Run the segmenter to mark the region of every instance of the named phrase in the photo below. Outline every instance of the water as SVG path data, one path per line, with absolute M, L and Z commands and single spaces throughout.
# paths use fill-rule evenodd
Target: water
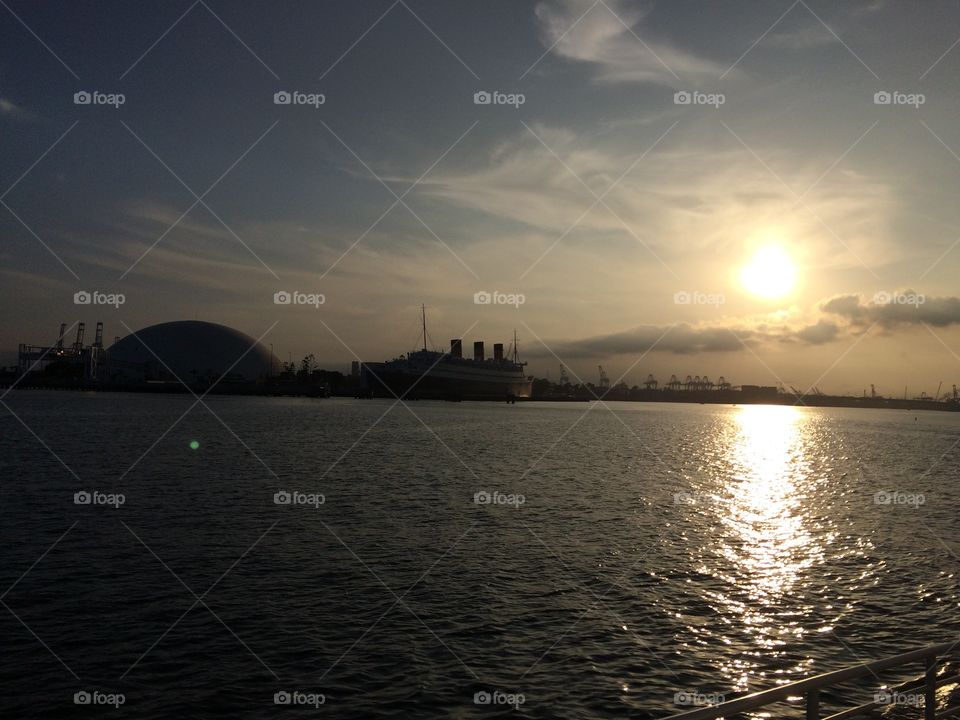
M 211 397 L 198 406 L 192 397 L 16 391 L 4 399 L 29 428 L 4 409 L 0 417 L 1 608 L 0 704 L 4 717 L 73 717 L 75 692 L 123 693 L 117 717 L 528 717 L 532 718 L 661 717 L 681 711 L 692 694 L 701 702 L 900 652 L 957 636 L 958 417 L 949 413 L 642 404 L 459 404 L 370 401 Z M 120 506 L 73 504 L 81 490 L 125 495 Z M 877 687 L 866 685 L 857 697 L 845 688 L 824 701 L 866 701 Z M 294 702 L 319 704 L 276 707 L 274 693 L 299 691 Z M 299 505 L 275 504 L 274 494 L 299 491 Z M 475 693 L 496 692 L 496 705 L 475 705 Z M 481 490 L 496 502 L 474 502 Z

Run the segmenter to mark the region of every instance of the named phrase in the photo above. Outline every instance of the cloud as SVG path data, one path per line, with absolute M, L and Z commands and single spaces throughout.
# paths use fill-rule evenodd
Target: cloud
M 848 321 L 842 324 L 828 317 L 821 317 L 809 324 L 766 323 L 763 319 L 719 322 L 714 324 L 694 325 L 683 323 L 672 325 L 645 325 L 627 330 L 575 340 L 547 341 L 548 351 L 542 347 L 529 353 L 536 357 L 548 357 L 554 353 L 565 360 L 606 358 L 619 355 L 636 356 L 650 352 L 667 353 L 676 355 L 733 352 L 765 345 L 796 345 L 808 347 L 819 346 L 838 341 L 848 341 L 874 323 L 890 331 L 899 330 L 907 331 L 923 323 L 938 327 L 960 324 L 960 297 L 927 298 L 911 289 L 891 293 L 877 293 L 881 302 L 866 302 L 858 294 L 843 294 L 828 299 L 817 305 L 820 312 Z
M 729 328 L 719 327 L 695 327 L 688 324 L 679 324 L 672 326 L 642 326 L 625 331 L 578 340 L 547 343 L 550 349 L 559 357 L 570 360 L 618 355 L 639 355 L 653 350 L 682 355 L 695 353 L 735 351 L 743 348 L 744 341 L 754 335 L 750 331 L 736 332 Z M 536 356 L 550 356 L 551 352 L 542 348 L 532 350 L 529 354 Z
M 793 50 L 800 50 L 818 47 L 829 44 L 839 44 L 839 40 L 828 29 L 818 22 L 795 30 L 771 33 L 763 40 L 763 44 L 778 48 Z
M 865 301 L 860 295 L 852 294 L 839 295 L 829 299 L 820 306 L 823 312 L 842 317 L 857 327 L 875 324 L 889 330 L 899 327 L 925 324 L 937 327 L 945 327 L 960 323 L 960 297 L 928 297 L 911 289 L 904 289 L 891 292 L 878 292 L 871 301 Z
M 772 227 L 779 228 L 784 242 L 805 252 L 811 266 L 861 269 L 864 261 L 878 267 L 895 260 L 904 252 L 891 231 L 891 219 L 902 205 L 891 184 L 852 169 L 839 169 L 821 178 L 835 158 L 763 149 L 762 154 L 796 193 L 812 187 L 803 197 L 803 204 L 731 136 L 726 146 L 695 144 L 679 129 L 663 138 L 654 150 L 630 167 L 670 125 L 642 130 L 642 139 L 581 136 L 566 129 L 536 124 L 508 138 L 487 152 L 487 163 L 434 172 L 417 186 L 417 194 L 539 231 L 546 238 L 536 257 L 563 236 L 561 246 L 568 247 L 583 240 L 606 243 L 617 238 L 633 245 L 639 239 L 672 267 L 690 264 L 689 253 L 707 250 L 714 252 L 743 252 L 745 240 Z M 627 173 L 587 215 L 596 195 L 603 195 L 623 173 Z
M 640 10 L 619 0 L 608 0 L 595 6 L 584 15 L 585 3 L 574 0 L 552 0 L 537 5 L 535 11 L 545 46 L 558 56 L 591 64 L 597 68 L 596 80 L 601 83 L 644 82 L 674 87 L 681 83 L 705 79 L 716 80 L 727 68 L 682 49 L 663 39 L 655 39 L 638 27 L 650 12 L 652 6 L 647 4 Z
M 840 333 L 840 327 L 836 324 L 828 320 L 822 319 L 813 324 L 805 327 L 795 333 L 796 339 L 804 343 L 812 345 L 819 345 L 828 343 L 837 339 Z

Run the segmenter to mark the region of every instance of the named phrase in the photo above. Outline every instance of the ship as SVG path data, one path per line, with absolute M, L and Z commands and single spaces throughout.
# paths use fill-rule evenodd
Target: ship
M 464 357 L 462 337 L 450 340 L 449 351 L 445 352 L 427 349 L 428 340 L 425 307 L 422 307 L 423 347 L 391 361 L 382 362 L 360 363 L 361 391 L 368 397 L 394 397 L 406 400 L 431 399 L 454 401 L 468 400 L 490 400 L 514 402 L 518 399 L 530 399 L 533 377 L 525 374 L 526 363 L 519 360 L 516 332 L 509 353 L 505 355 L 503 343 L 493 344 L 493 357 L 485 358 L 484 341 L 473 342 L 473 358 Z

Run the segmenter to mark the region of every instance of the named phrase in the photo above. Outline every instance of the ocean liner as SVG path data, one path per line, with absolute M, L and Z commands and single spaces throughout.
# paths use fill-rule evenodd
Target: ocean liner
M 427 349 L 426 316 L 423 308 L 423 345 L 421 349 L 391 361 L 376 363 L 360 363 L 361 381 L 365 394 L 377 397 L 398 397 L 404 399 L 480 400 L 512 401 L 530 397 L 533 378 L 525 374 L 525 362 L 519 362 L 515 332 L 509 356 L 505 356 L 503 343 L 493 344 L 493 358 L 485 358 L 483 341 L 473 342 L 473 359 L 463 357 L 461 338 L 451 339 L 449 352 L 440 352 Z

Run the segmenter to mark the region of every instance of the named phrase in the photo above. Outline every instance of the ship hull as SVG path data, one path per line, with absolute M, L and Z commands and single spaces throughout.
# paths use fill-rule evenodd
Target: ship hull
M 494 370 L 470 372 L 455 368 L 448 368 L 441 365 L 422 370 L 392 367 L 390 363 L 364 363 L 363 376 L 368 393 L 375 397 L 398 397 L 403 399 L 474 400 L 489 400 L 501 401 L 531 397 L 532 380 L 522 375 Z

